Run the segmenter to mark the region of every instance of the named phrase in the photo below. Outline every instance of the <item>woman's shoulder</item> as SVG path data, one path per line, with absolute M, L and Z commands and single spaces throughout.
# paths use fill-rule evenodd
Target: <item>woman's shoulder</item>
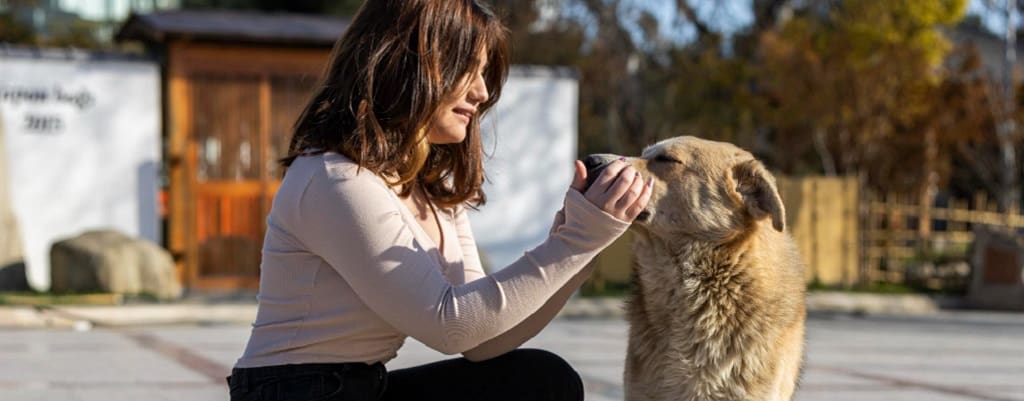
M 289 169 L 289 173 L 293 170 L 297 170 L 303 175 L 309 175 L 315 178 L 321 178 L 330 181 L 350 181 L 366 183 L 383 184 L 383 180 L 371 170 L 361 166 L 346 156 L 335 152 L 322 153 L 297 157 Z
M 392 191 L 383 180 L 371 170 L 360 166 L 345 156 L 335 153 L 324 153 L 315 155 L 307 155 L 296 158 L 286 174 L 285 181 L 289 181 L 290 176 L 294 174 L 293 185 L 283 185 L 295 196 L 298 204 L 313 205 L 319 210 L 332 210 L 339 207 L 358 205 L 374 205 L 381 206 L 383 202 L 390 204 Z

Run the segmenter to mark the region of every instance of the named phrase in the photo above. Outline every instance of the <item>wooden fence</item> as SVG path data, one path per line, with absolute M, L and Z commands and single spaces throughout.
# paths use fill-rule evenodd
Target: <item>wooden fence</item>
M 892 195 L 881 197 L 862 191 L 853 177 L 777 177 L 778 187 L 787 212 L 787 229 L 794 239 L 806 265 L 805 276 L 807 282 L 829 287 L 849 287 L 882 283 L 902 285 L 939 290 L 963 290 L 970 275 L 969 255 L 974 239 L 974 228 L 978 225 L 996 226 L 1004 230 L 1024 230 L 1024 216 L 1017 210 L 998 212 L 993 202 L 980 195 L 970 199 L 942 199 L 930 207 L 924 207 L 914 198 Z M 630 235 L 626 235 L 601 254 L 595 261 L 598 265 L 590 285 L 599 289 L 613 283 L 628 282 L 631 265 Z
M 807 282 L 826 286 L 847 287 L 856 284 L 859 279 L 859 259 L 860 253 L 858 204 L 860 192 L 854 177 L 805 177 L 799 178 L 777 177 L 777 185 L 786 210 L 788 231 L 795 241 L 805 266 L 805 278 Z
M 787 213 L 786 230 L 793 236 L 806 267 L 805 276 L 808 283 L 813 282 L 830 286 L 850 286 L 858 282 L 860 247 L 858 225 L 858 204 L 859 194 L 855 178 L 826 178 L 822 177 L 800 178 L 778 177 L 777 184 Z M 609 287 L 619 287 L 630 279 L 632 234 L 628 232 L 596 258 L 597 267 L 588 284 L 588 288 L 599 294 Z
M 916 285 L 938 290 L 958 290 L 966 287 L 970 269 L 968 262 L 975 238 L 974 229 L 979 225 L 998 227 L 1002 229 L 1016 230 L 1024 227 L 1024 217 L 1016 208 L 1003 212 L 998 211 L 996 206 L 983 195 L 977 195 L 972 200 L 960 199 L 941 200 L 936 206 L 921 205 L 913 199 L 896 195 L 865 197 L 861 207 L 861 224 L 863 231 L 862 273 L 864 282 L 878 282 Z

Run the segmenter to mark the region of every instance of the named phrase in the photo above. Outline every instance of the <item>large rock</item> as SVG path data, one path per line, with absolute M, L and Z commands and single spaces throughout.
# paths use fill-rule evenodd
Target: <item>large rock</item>
M 162 300 L 178 299 L 182 293 L 182 286 L 178 278 L 173 259 L 170 253 L 163 248 L 151 242 L 142 240 L 135 240 L 138 251 L 140 284 L 142 292 L 152 295 Z
M 51 249 L 51 290 L 56 293 L 107 292 L 131 295 L 146 293 L 163 300 L 180 298 L 181 287 L 174 270 L 173 260 L 167 251 L 148 241 L 133 238 L 112 230 L 99 230 L 84 233 L 76 237 L 56 242 Z

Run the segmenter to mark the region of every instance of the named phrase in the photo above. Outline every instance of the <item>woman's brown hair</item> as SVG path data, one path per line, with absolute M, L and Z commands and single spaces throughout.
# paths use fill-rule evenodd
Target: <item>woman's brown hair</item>
M 381 175 L 393 186 L 402 185 L 401 196 L 408 196 L 414 184 L 421 184 L 432 201 L 443 207 L 451 207 L 468 202 L 475 206 L 484 204 L 480 117 L 496 103 L 508 73 L 507 32 L 494 13 L 478 0 L 366 0 L 334 48 L 323 80 L 295 124 L 288 155 L 280 161 L 287 167 L 301 154 L 334 151 Z M 450 144 L 428 144 L 425 130 L 446 98 L 463 90 L 464 77 L 478 69 L 479 55 L 486 48 L 484 79 L 491 96 L 477 107 L 478 112 L 468 126 L 466 138 L 462 142 Z

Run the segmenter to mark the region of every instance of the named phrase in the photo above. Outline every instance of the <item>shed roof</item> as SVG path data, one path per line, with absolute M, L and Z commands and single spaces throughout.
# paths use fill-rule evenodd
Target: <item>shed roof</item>
M 136 40 L 159 44 L 175 40 L 188 40 L 208 42 L 219 42 L 316 46 L 330 47 L 349 26 L 351 19 L 329 16 L 301 14 L 211 10 L 180 10 L 131 15 L 116 35 L 117 41 Z

